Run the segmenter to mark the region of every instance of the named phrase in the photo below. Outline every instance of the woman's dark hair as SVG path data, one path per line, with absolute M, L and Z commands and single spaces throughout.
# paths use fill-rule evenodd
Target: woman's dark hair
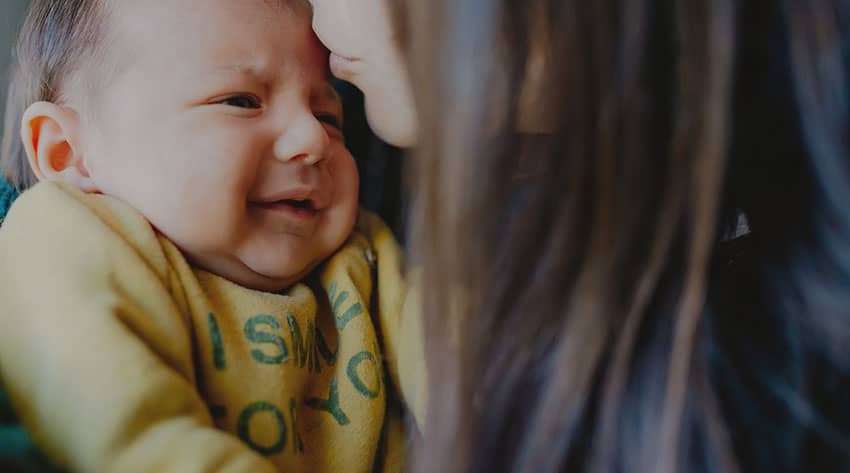
M 105 31 L 104 27 L 106 12 L 105 0 L 31 0 L 28 9 L 28 13 L 21 29 L 14 53 L 11 79 L 7 98 L 1 154 L 5 178 L 19 192 L 35 184 L 37 180 L 29 165 L 20 135 L 21 120 L 26 109 L 32 104 L 39 101 L 62 103 L 65 90 L 69 80 L 86 61 L 96 61 Z M 106 75 L 102 70 L 99 79 L 89 84 L 89 88 L 96 89 Z M 94 75 L 85 79 L 95 79 Z
M 850 2 L 839 0 L 527 0 L 409 1 L 399 10 L 422 126 L 411 177 L 418 202 L 412 232 L 417 260 L 423 262 L 430 405 L 423 440 L 414 457 L 415 471 L 630 472 L 825 470 L 825 451 L 850 469 L 850 428 L 824 412 L 831 399 L 847 404 L 850 336 L 850 161 L 848 157 Z M 748 222 L 747 250 L 728 258 L 729 236 L 740 220 Z M 520 116 L 530 114 L 553 131 L 545 136 L 523 135 Z M 542 55 L 540 76 L 529 78 L 533 54 Z M 531 80 L 537 85 L 529 101 L 519 91 Z M 739 256 L 748 262 L 740 272 L 726 270 Z

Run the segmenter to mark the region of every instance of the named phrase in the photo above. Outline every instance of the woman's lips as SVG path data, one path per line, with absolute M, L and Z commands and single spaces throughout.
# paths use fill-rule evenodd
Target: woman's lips
M 332 73 L 339 78 L 345 78 L 354 75 L 358 59 L 341 56 L 331 52 L 329 59 L 329 65 Z

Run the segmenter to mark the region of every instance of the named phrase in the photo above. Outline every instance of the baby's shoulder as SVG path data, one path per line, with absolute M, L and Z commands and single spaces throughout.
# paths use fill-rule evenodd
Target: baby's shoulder
M 69 253 L 84 254 L 88 257 L 120 258 L 125 254 L 132 254 L 143 259 L 146 265 L 163 268 L 167 263 L 161 241 L 155 230 L 142 214 L 119 199 L 101 194 L 90 194 L 63 183 L 41 182 L 21 194 L 9 211 L 0 230 L 0 244 L 5 252 L 28 247 L 36 251 L 49 247 L 52 252 L 59 251 Z M 125 265 L 130 259 L 124 259 Z

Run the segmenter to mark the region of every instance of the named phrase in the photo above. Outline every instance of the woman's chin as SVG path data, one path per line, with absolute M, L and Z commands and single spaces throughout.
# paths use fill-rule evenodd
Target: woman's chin
M 417 135 L 415 114 L 411 106 L 399 105 L 400 101 L 386 100 L 389 98 L 382 96 L 378 99 L 369 91 L 363 90 L 366 100 L 365 109 L 368 122 L 370 127 L 375 134 L 384 141 L 396 147 L 407 148 L 413 147 L 417 141 Z M 387 94 L 386 88 L 376 93 Z

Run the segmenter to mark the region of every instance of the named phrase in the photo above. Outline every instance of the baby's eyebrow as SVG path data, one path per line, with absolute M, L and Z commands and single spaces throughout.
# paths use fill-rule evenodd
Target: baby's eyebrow
M 219 73 L 224 73 L 244 75 L 260 78 L 266 77 L 268 74 L 266 69 L 258 64 L 248 63 L 234 63 L 232 64 L 226 64 L 214 67 L 212 72 Z
M 225 58 L 212 58 L 208 64 L 205 72 L 212 75 L 219 75 L 240 76 L 267 82 L 273 82 L 280 73 L 274 65 L 262 57 L 248 57 L 235 57 L 229 56 Z

